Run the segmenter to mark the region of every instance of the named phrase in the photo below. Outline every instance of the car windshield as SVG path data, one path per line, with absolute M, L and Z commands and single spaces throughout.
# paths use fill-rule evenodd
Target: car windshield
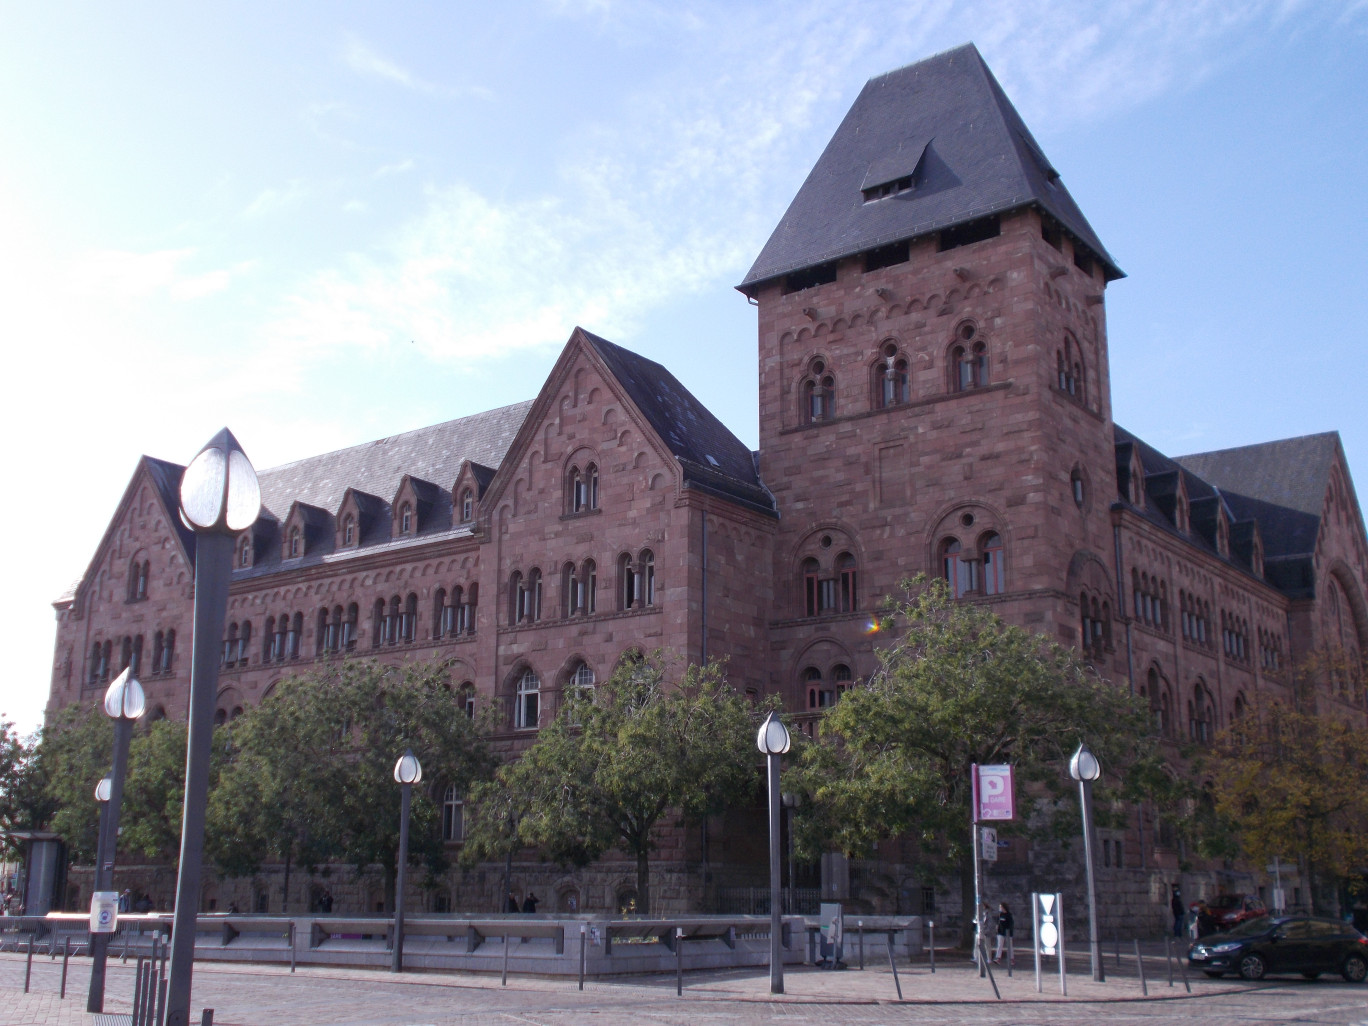
M 1267 932 L 1273 928 L 1275 922 L 1269 917 L 1264 916 L 1249 920 L 1219 934 L 1223 938 L 1232 937 L 1236 938 L 1256 936 Z
M 1212 909 L 1222 909 L 1237 908 L 1241 906 L 1241 901 L 1240 897 L 1232 895 L 1224 895 L 1217 898 L 1209 904 Z

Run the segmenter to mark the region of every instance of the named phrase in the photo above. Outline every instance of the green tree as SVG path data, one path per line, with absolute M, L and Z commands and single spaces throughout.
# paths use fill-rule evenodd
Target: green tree
M 245 875 L 270 858 L 310 865 L 334 857 L 348 860 L 362 872 L 378 863 L 391 890 L 397 859 L 400 791 L 392 776 L 395 760 L 411 747 L 424 767 L 424 783 L 413 794 L 409 857 L 437 873 L 446 867 L 438 804 L 430 797 L 453 783 L 461 793 L 492 772 L 492 757 L 442 664 L 414 664 L 398 669 L 369 661 L 347 661 L 329 665 L 310 675 L 281 682 L 268 699 L 242 716 L 225 732 L 223 769 L 210 799 L 211 854 L 225 872 Z
M 38 735 L 23 737 L 17 733 L 12 722 L 0 719 L 0 854 L 15 858 L 20 852 L 10 836 L 13 830 L 42 828 L 55 811 L 55 807 L 45 794 L 45 784 L 41 761 L 37 756 Z
M 1319 882 L 1355 874 L 1368 858 L 1368 790 L 1363 783 L 1368 770 L 1368 729 L 1344 716 L 1272 705 L 1248 713 L 1230 729 L 1220 734 L 1199 763 L 1210 781 L 1215 810 L 1247 856 L 1256 862 L 1270 861 L 1274 856 L 1295 859 L 1317 913 L 1332 913 Z
M 1032 811 L 1005 829 L 1068 838 L 1077 832 L 1076 785 L 1067 775 L 1067 760 L 1081 739 L 1097 754 L 1107 775 L 1096 785 L 1097 807 L 1104 817 L 1111 796 L 1122 797 L 1121 779 L 1157 758 L 1158 747 L 1145 744 L 1150 731 L 1147 713 L 1128 693 L 1100 679 L 1071 649 L 1003 621 L 982 604 L 954 601 L 943 581 L 920 578 L 906 583 L 902 600 L 889 602 L 878 621 L 887 641 L 878 651 L 880 666 L 865 685 L 850 690 L 822 721 L 819 740 L 801 747 L 795 781 L 812 799 L 800 810 L 799 847 L 810 857 L 828 849 L 864 857 L 880 839 L 909 832 L 932 854 L 944 856 L 959 871 L 964 909 L 973 908 L 973 866 L 969 827 L 971 764 L 1014 764 L 1020 801 Z M 1134 779 L 1155 777 L 1152 767 Z
M 616 846 L 636 861 L 638 911 L 650 911 L 650 855 L 655 847 L 654 831 L 668 812 L 675 810 L 688 822 L 718 810 L 739 794 L 751 794 L 759 780 L 752 707 L 727 685 L 718 666 L 689 666 L 679 681 L 670 681 L 659 657 L 625 662 L 609 680 L 570 698 L 522 757 L 502 767 L 491 784 L 477 791 L 463 858 L 470 861 L 507 855 L 515 845 L 534 845 L 550 860 L 569 865 L 586 865 Z

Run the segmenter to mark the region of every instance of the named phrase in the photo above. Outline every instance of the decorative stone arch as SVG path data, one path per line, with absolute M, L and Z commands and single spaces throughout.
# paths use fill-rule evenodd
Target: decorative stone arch
M 1331 581 L 1338 585 L 1340 593 L 1346 598 L 1348 607 L 1344 612 L 1347 616 L 1360 654 L 1368 650 L 1368 605 L 1349 565 L 1342 559 L 1336 559 L 1329 567 L 1326 574 L 1327 584 Z
M 803 712 L 814 712 L 832 705 L 837 698 L 838 683 L 842 684 L 842 690 L 854 680 L 854 659 L 850 650 L 843 642 L 831 635 L 822 635 L 812 640 L 800 650 L 791 663 L 788 675 L 796 695 L 796 707 Z M 851 675 L 849 679 L 837 682 L 835 670 L 839 666 L 847 667 Z M 814 671 L 818 676 L 810 677 Z

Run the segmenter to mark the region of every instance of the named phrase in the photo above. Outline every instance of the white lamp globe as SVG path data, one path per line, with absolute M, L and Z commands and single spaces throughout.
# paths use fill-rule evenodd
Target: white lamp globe
M 777 715 L 771 711 L 759 728 L 756 741 L 759 751 L 766 755 L 782 755 L 789 751 L 791 744 L 791 738 L 789 732 Z
M 112 790 L 112 778 L 106 774 L 97 784 L 94 790 L 94 795 L 97 801 L 102 802 L 109 802 Z
M 394 771 L 394 778 L 396 782 L 407 785 L 420 782 L 422 778 L 422 769 L 419 761 L 410 749 L 405 752 L 396 763 Z
M 1092 782 L 1097 780 L 1100 776 L 1100 763 L 1085 744 L 1080 743 L 1079 747 L 1072 757 L 1070 763 L 1070 775 L 1075 780 Z
M 106 692 L 103 703 L 104 712 L 111 718 L 135 720 L 141 717 L 145 710 L 145 694 L 139 682 L 132 674 L 132 667 L 124 669 L 110 685 Z

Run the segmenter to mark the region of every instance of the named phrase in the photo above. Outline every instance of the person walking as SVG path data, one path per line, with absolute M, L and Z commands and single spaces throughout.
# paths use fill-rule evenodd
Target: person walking
M 538 905 L 540 900 L 530 889 L 522 905 L 522 912 L 526 914 L 535 914 Z
M 1007 902 L 1000 902 L 997 920 L 997 930 L 995 954 L 992 960 L 994 964 L 1000 963 L 1009 938 L 1014 937 L 1014 919 Z M 1014 965 L 1014 950 L 1010 957 Z
M 519 912 L 519 904 L 515 894 L 511 890 L 507 896 L 505 908 L 507 913 L 515 913 Z
M 1174 884 L 1172 888 L 1171 909 L 1173 920 L 1172 930 L 1174 938 L 1181 938 L 1182 930 L 1186 912 L 1178 886 Z

